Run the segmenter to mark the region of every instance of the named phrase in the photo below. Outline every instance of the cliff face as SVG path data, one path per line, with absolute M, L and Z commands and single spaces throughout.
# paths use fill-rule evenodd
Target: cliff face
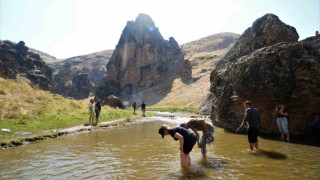
M 294 28 L 284 24 L 274 15 L 268 14 L 253 23 L 253 26 L 245 31 L 236 44 L 219 63 L 216 69 L 212 71 L 210 78 L 211 86 L 210 90 L 212 94 L 211 98 L 212 104 L 212 109 L 211 116 L 213 123 L 217 124 L 229 130 L 235 130 L 240 124 L 244 116 L 243 102 L 246 100 L 251 100 L 255 107 L 259 109 L 262 119 L 262 133 L 278 133 L 275 118 L 272 114 L 276 104 L 281 103 L 285 104 L 288 108 L 290 116 L 289 127 L 291 133 L 295 134 L 303 132 L 305 128 L 306 121 L 319 106 L 320 94 L 320 57 L 315 48 L 309 44 L 304 44 L 296 42 L 299 37 Z M 234 95 L 240 96 L 234 102 L 231 97 Z M 250 40 L 246 37 L 258 37 Z M 263 38 L 262 44 L 256 45 Z M 261 29 L 264 29 L 263 34 L 259 33 Z
M 24 42 L 20 41 L 17 45 L 9 41 L 1 41 L 0 52 L 0 76 L 6 78 L 16 78 L 17 75 L 25 77 L 30 80 L 33 85 L 35 85 L 44 90 L 53 90 L 52 75 L 51 69 L 47 66 L 45 62 L 41 59 L 39 55 L 28 51 L 28 47 L 26 47 Z
M 62 61 L 54 61 L 49 64 L 54 71 L 53 75 L 54 77 L 53 79 L 55 87 L 54 92 L 62 95 L 66 97 L 71 97 L 77 99 L 84 99 L 88 97 L 93 94 L 95 87 L 99 85 L 104 77 L 106 76 L 107 71 L 106 66 L 112 54 L 113 50 L 108 50 L 81 56 L 72 57 Z
M 173 81 L 174 78 L 179 77 L 186 79 L 191 78 L 191 67 L 189 62 L 184 60 L 184 56 L 177 43 L 172 37 L 168 40 L 170 41 L 164 40 L 155 24 L 149 16 L 144 14 L 140 14 L 135 21 L 129 21 L 124 29 L 114 52 L 107 66 L 108 75 L 104 82 L 96 91 L 96 96 L 103 99 L 109 95 L 115 95 L 123 97 L 129 96 L 140 91 L 154 86 L 162 82 L 169 81 Z

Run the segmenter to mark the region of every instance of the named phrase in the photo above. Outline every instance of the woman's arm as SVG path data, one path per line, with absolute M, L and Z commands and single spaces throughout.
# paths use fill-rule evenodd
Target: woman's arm
M 174 137 L 178 139 L 180 143 L 180 148 L 179 148 L 182 152 L 183 150 L 184 139 L 183 136 L 178 133 L 176 133 L 175 132 Z

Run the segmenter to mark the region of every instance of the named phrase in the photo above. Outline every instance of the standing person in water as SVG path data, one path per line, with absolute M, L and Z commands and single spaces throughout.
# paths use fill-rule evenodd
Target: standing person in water
M 98 99 L 95 105 L 95 109 L 96 119 L 96 124 L 100 123 L 99 120 L 99 115 L 101 111 L 101 101 L 102 100 Z
M 203 158 L 206 158 L 207 149 L 206 148 L 206 144 L 208 144 L 214 141 L 213 132 L 214 134 L 214 127 L 203 120 L 199 120 L 193 119 L 185 123 L 180 124 L 180 126 L 186 128 L 184 129 L 188 129 L 191 128 L 195 134 L 196 135 L 197 143 L 198 147 L 201 148 L 201 151 Z M 201 131 L 203 132 L 202 137 L 199 144 L 199 133 L 196 131 Z
M 94 118 L 94 114 L 93 101 L 94 103 L 93 99 L 90 99 L 89 105 L 88 105 L 89 119 L 89 124 L 93 123 Z
M 287 137 L 287 141 L 291 140 L 290 139 L 289 135 L 288 122 L 288 115 L 289 115 L 287 110 L 284 104 L 277 104 L 274 113 L 277 117 L 277 122 L 278 128 L 281 134 L 281 139 L 285 139 L 284 135 L 285 133 Z
M 143 116 L 145 116 L 146 106 L 147 105 L 143 102 L 141 105 L 142 112 Z
M 158 132 L 162 137 L 163 139 L 165 135 L 171 135 L 175 141 L 179 140 L 180 145 L 179 147 L 180 151 L 181 165 L 182 168 L 187 168 L 190 166 L 191 162 L 191 160 L 189 154 L 192 150 L 196 142 L 196 138 L 194 134 L 186 129 L 182 127 L 176 127 L 170 128 L 167 124 L 166 126 L 165 124 L 161 126 Z
M 252 151 L 254 150 L 254 146 L 258 151 L 258 141 L 257 136 L 261 127 L 261 120 L 259 111 L 256 108 L 252 107 L 252 103 L 250 101 L 246 101 L 244 104 L 245 109 L 246 108 L 245 112 L 245 116 L 242 122 L 241 126 L 244 126 L 246 121 L 248 127 L 247 128 L 248 138 L 250 150 Z
M 134 114 L 136 114 L 135 111 L 136 113 L 137 104 L 135 100 L 132 104 L 132 106 L 134 110 Z

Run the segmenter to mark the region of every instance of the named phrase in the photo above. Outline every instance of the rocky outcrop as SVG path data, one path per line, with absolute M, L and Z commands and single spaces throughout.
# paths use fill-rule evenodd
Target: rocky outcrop
M 320 98 L 320 61 L 320 57 L 315 48 L 310 45 L 293 42 L 297 40 L 298 35 L 293 33 L 294 28 L 279 22 L 273 22 L 276 20 L 280 21 L 276 16 L 268 14 L 253 23 L 251 29 L 263 29 L 264 25 L 269 24 L 273 24 L 276 26 L 267 26 L 266 32 L 271 28 L 273 33 L 265 33 L 264 37 L 258 36 L 257 39 L 265 39 L 261 42 L 272 42 L 264 45 L 259 43 L 259 46 L 266 46 L 255 50 L 255 46 L 248 41 L 242 45 L 243 40 L 247 37 L 253 37 L 258 33 L 252 30 L 249 35 L 247 29 L 237 43 L 238 48 L 233 47 L 221 61 L 215 70 L 212 71 L 210 78 L 211 86 L 210 90 L 213 94 L 212 101 L 212 112 L 211 116 L 213 123 L 230 130 L 235 130 L 240 124 L 244 116 L 243 102 L 250 99 L 259 110 L 262 118 L 262 133 L 278 133 L 275 118 L 272 114 L 276 104 L 281 103 L 286 104 L 290 115 L 289 128 L 292 134 L 304 133 L 306 121 L 319 106 Z M 254 37 L 251 42 L 255 45 L 257 41 Z M 235 94 L 239 98 L 232 98 Z M 289 37 L 283 37 L 284 35 Z
M 227 63 L 233 62 L 237 60 L 237 58 L 241 57 L 250 53 L 257 49 L 271 45 L 281 42 L 298 42 L 299 36 L 295 28 L 291 26 L 285 24 L 276 16 L 272 14 L 267 14 L 253 22 L 252 26 L 247 29 L 244 32 L 236 43 L 228 52 L 223 60 L 219 64 L 220 67 Z
M 112 54 L 113 50 L 108 50 L 81 56 L 72 57 L 62 61 L 51 61 L 50 65 L 54 71 L 54 79 L 55 88 L 54 92 L 63 96 L 78 99 L 84 99 L 88 97 L 93 94 L 95 87 L 99 85 L 102 81 L 102 80 L 106 75 L 107 71 L 106 66 Z
M 102 99 L 109 95 L 116 95 L 122 97 L 129 96 L 140 91 L 154 86 L 162 82 L 169 81 L 173 81 L 173 79 L 179 77 L 181 73 L 184 78 L 191 78 L 191 69 L 188 63 L 184 61 L 184 56 L 177 43 L 173 37 L 169 38 L 169 41 L 164 40 L 155 24 L 149 16 L 144 14 L 140 14 L 135 21 L 129 21 L 124 29 L 114 52 L 107 66 L 107 71 L 108 75 L 105 83 L 96 89 L 96 96 Z M 112 86 L 108 86 L 105 84 L 112 84 Z
M 299 41 L 299 43 L 304 44 L 310 45 L 314 47 L 318 52 L 320 55 L 320 35 L 316 36 L 318 37 L 315 36 L 309 37 L 301 41 Z
M 52 90 L 54 86 L 52 82 L 52 71 L 40 57 L 39 55 L 28 51 L 28 47 L 26 47 L 24 42 L 20 41 L 17 45 L 9 41 L 1 41 L 0 52 L 0 76 L 6 78 L 14 78 L 18 75 L 25 77 L 29 79 L 33 85 L 37 86 L 41 89 L 46 90 Z
M 113 108 L 119 108 L 124 109 L 126 108 L 122 102 L 119 98 L 113 95 L 108 96 L 105 100 L 104 100 L 102 104 L 105 105 L 107 105 Z

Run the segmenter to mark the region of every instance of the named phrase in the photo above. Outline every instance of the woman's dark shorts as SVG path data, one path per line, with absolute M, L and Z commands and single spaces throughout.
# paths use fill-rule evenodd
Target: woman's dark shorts
M 259 129 L 261 128 L 252 128 L 250 126 L 247 132 L 248 134 L 248 139 L 249 143 L 253 143 L 257 142 L 257 136 L 259 132 Z
M 193 134 L 192 134 L 187 137 L 189 138 L 184 139 L 183 150 L 183 151 L 185 154 L 189 154 L 192 150 L 196 142 L 196 136 Z
M 100 112 L 96 110 L 95 109 L 96 118 L 100 118 L 99 117 Z

